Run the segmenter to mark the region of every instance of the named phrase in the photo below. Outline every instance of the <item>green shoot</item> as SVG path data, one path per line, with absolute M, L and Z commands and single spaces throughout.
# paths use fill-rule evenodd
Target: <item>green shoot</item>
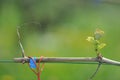
M 94 45 L 96 53 L 99 54 L 99 51 L 107 45 L 99 40 L 102 38 L 102 37 L 104 33 L 105 32 L 100 29 L 96 29 L 95 33 L 94 31 L 94 36 L 89 36 L 86 40 L 90 42 Z

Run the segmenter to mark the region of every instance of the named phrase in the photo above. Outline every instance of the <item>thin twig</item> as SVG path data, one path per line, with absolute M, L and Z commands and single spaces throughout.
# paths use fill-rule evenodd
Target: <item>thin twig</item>
M 22 53 L 22 58 L 23 56 L 25 59 L 26 55 L 25 57 L 25 52 L 21 42 L 20 31 L 19 33 L 19 28 L 23 26 L 31 23 L 38 24 L 40 25 L 40 23 L 36 22 L 31 21 L 33 22 L 27 22 L 22 24 L 17 27 L 17 33 L 19 41 L 18 40 Z
M 18 40 L 22 53 L 22 57 L 25 57 L 25 53 L 24 49 L 20 40 L 21 39 L 19 31 L 19 27 L 17 27 L 17 33 L 19 41 Z
M 94 76 L 95 76 L 99 69 L 102 63 L 100 62 L 99 62 L 96 70 L 88 80 L 92 80 Z

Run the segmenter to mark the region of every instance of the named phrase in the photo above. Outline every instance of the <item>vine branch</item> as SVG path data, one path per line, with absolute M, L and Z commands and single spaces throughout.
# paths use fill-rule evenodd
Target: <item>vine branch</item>
M 99 59 L 96 57 L 97 58 L 91 57 L 43 57 L 42 61 L 40 62 L 49 63 L 73 63 L 77 64 L 78 63 L 82 64 L 83 63 L 90 64 L 94 63 L 92 64 L 98 64 L 100 62 L 103 64 L 109 65 L 113 65 L 120 66 L 120 62 L 118 61 L 113 60 L 103 57 L 101 58 L 103 59 Z M 29 58 L 28 57 L 22 58 L 24 57 L 20 58 L 15 58 L 12 60 L 11 61 L 11 62 L 18 63 L 22 63 L 24 61 L 26 63 L 30 62 L 29 61 Z M 41 57 L 36 57 L 36 62 L 38 62 L 40 58 Z M 0 62 L 4 62 L 2 61 L 0 61 Z

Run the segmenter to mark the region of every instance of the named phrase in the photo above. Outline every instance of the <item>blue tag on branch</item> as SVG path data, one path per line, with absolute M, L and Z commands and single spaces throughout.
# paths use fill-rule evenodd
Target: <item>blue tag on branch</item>
M 30 63 L 29 61 L 30 68 L 36 68 L 36 58 L 34 57 L 31 59 L 30 57 Z

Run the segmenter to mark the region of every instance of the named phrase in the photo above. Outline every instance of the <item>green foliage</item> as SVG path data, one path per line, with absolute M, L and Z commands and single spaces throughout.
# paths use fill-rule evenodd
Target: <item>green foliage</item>
M 92 43 L 93 45 L 94 43 L 95 49 L 95 50 L 99 50 L 98 51 L 106 46 L 106 44 L 101 42 L 100 40 L 102 37 L 104 33 L 105 32 L 99 29 L 96 29 L 95 33 L 94 31 L 94 36 L 92 37 L 93 36 L 89 36 L 86 40 Z

